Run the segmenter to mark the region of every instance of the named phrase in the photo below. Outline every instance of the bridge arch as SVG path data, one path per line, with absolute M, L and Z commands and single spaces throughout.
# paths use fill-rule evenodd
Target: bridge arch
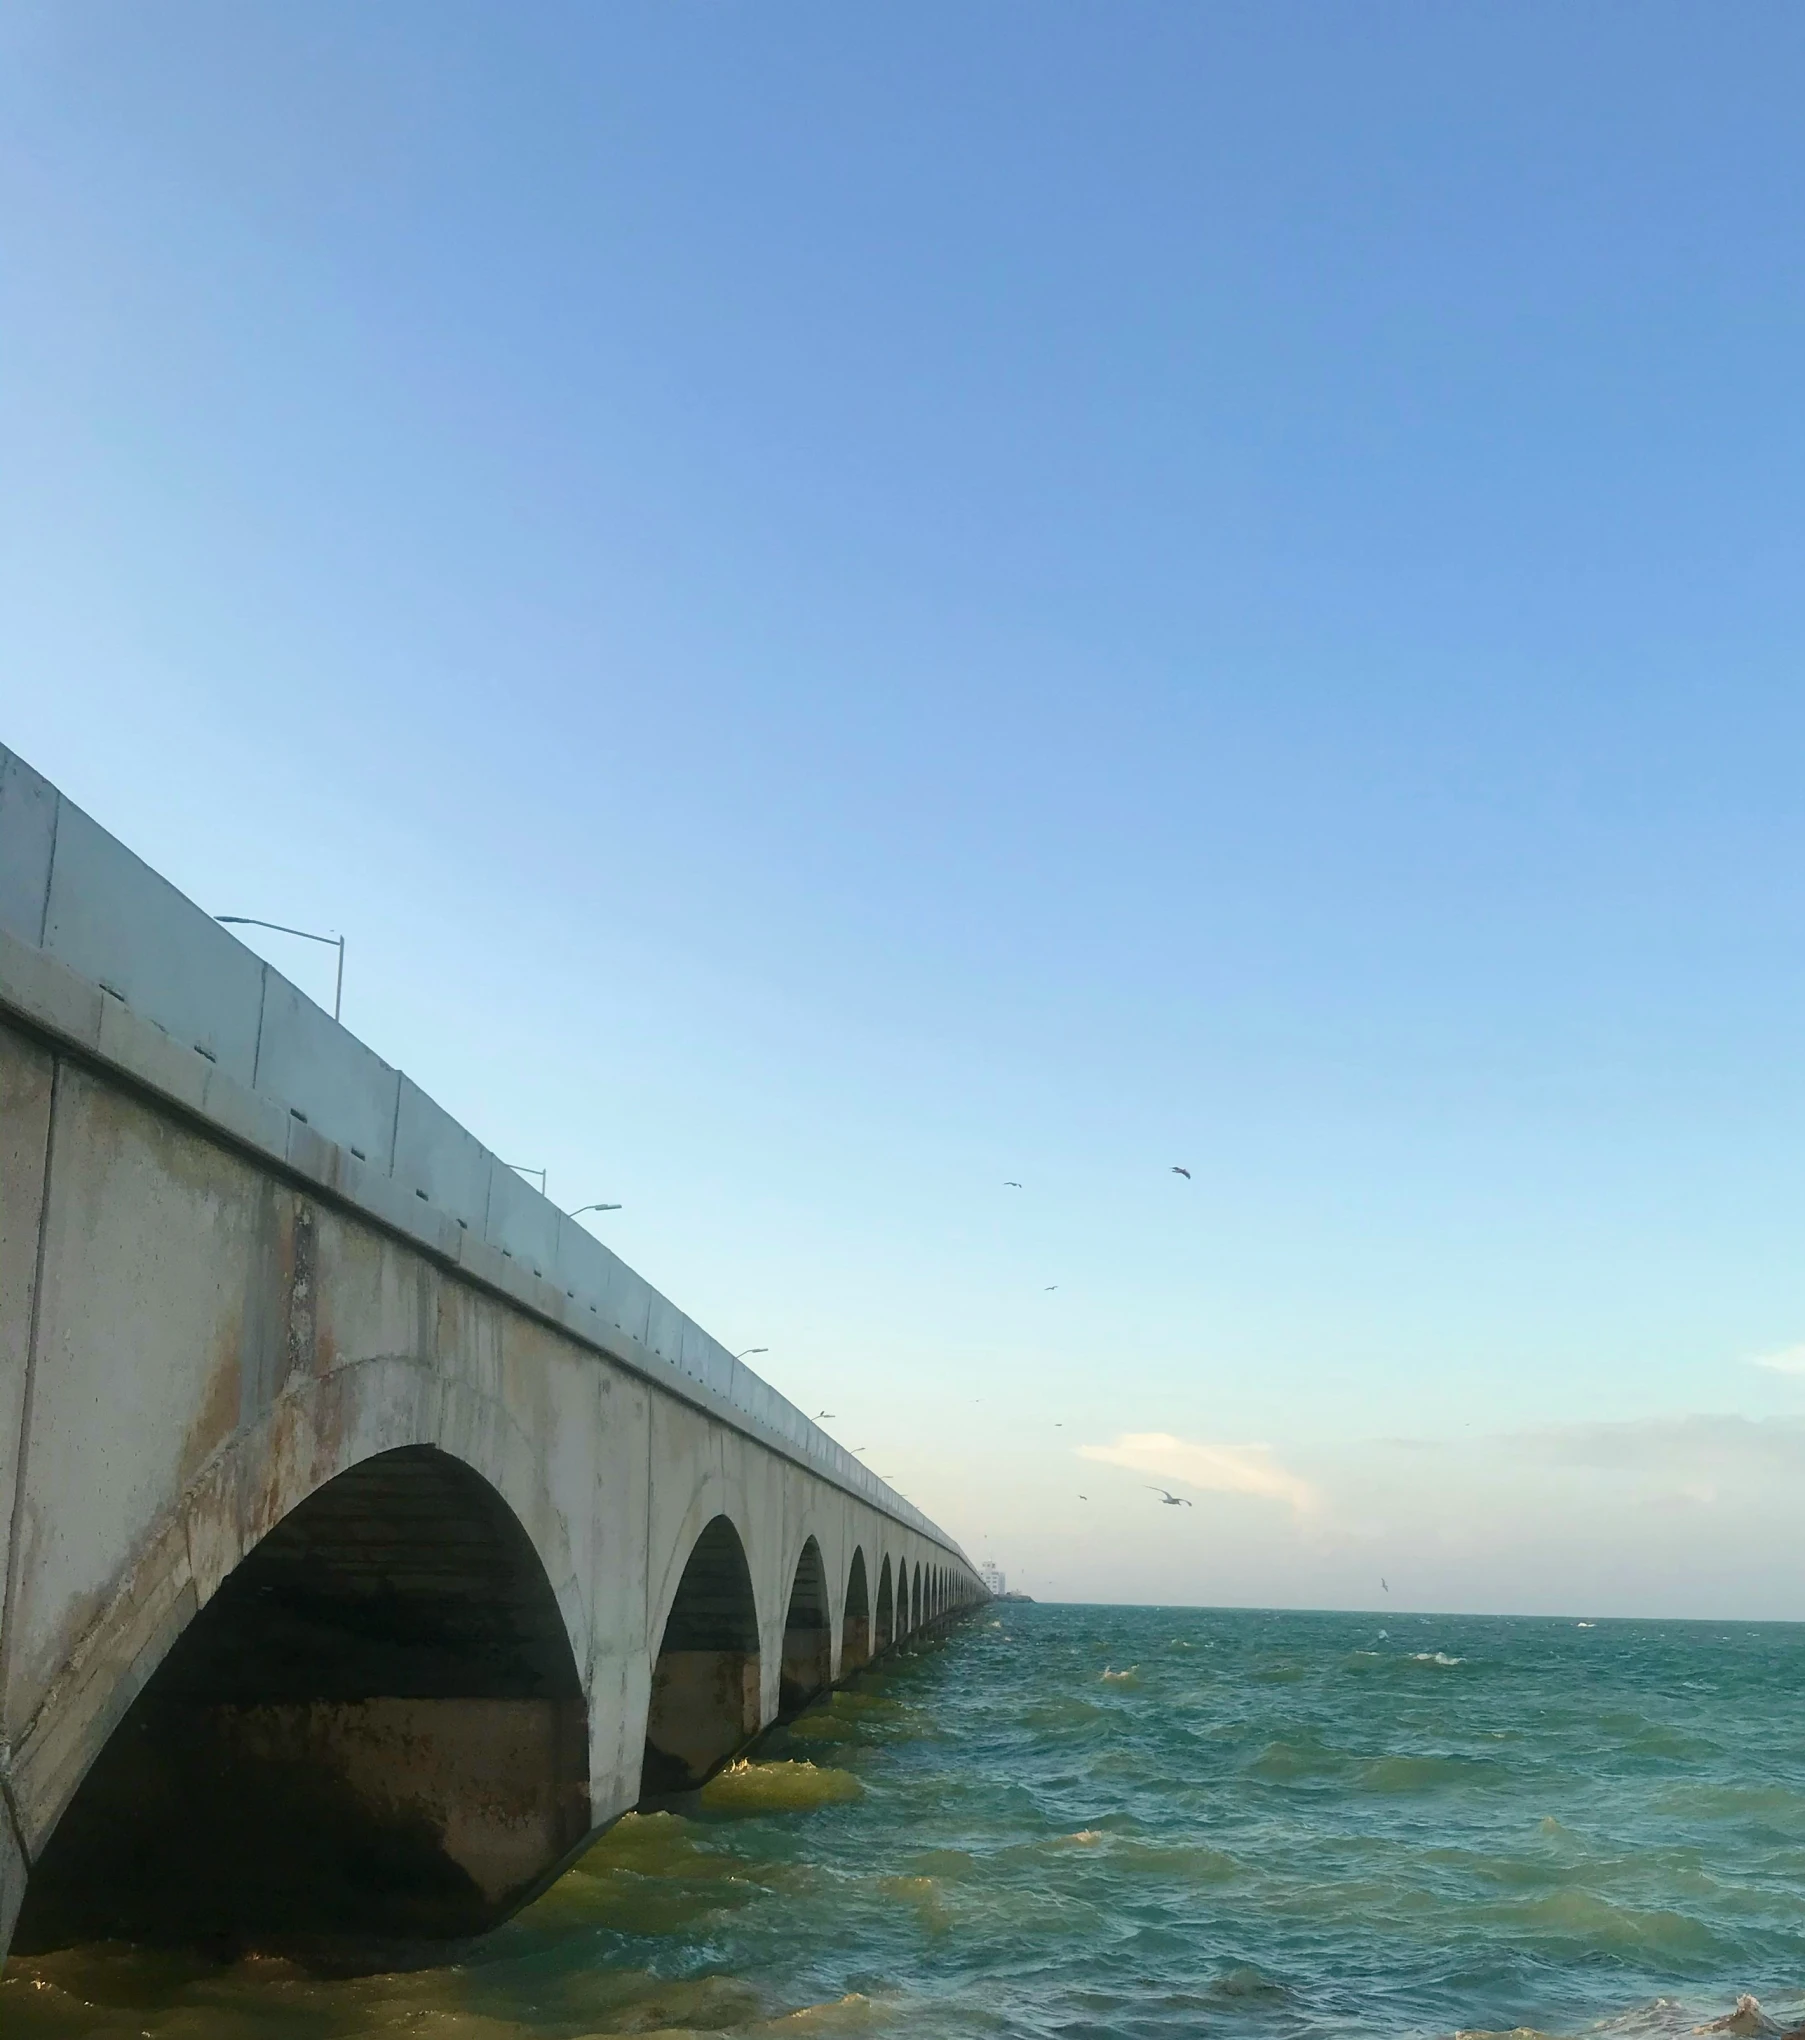
M 787 1608 L 783 1638 L 778 1719 L 790 1719 L 833 1680 L 833 1618 L 826 1571 L 819 1543 L 812 1535 L 805 1542 L 797 1562 Z
M 757 1606 L 742 1537 L 730 1517 L 722 1512 L 707 1521 L 691 1547 L 663 1625 L 652 1677 L 641 1773 L 641 1798 L 696 1787 L 757 1732 L 760 1725 L 760 1657 Z
M 870 1598 L 865 1560 L 862 1548 L 855 1548 L 849 1568 L 842 1621 L 841 1652 L 841 1676 L 845 1677 L 868 1662 L 872 1655 L 872 1628 Z
M 914 1566 L 911 1593 L 911 1630 L 917 1630 L 921 1627 L 923 1618 L 923 1579 L 921 1563 L 917 1561 Z
M 582 1681 L 556 1594 L 532 1539 L 499 1490 L 460 1458 L 427 1444 L 374 1452 L 321 1483 L 258 1540 L 174 1641 L 95 1757 L 36 1858 L 13 1943 L 23 1950 L 103 1937 L 231 1941 L 264 1931 L 465 1934 L 496 1924 L 571 1853 L 591 1827 L 587 1717 Z

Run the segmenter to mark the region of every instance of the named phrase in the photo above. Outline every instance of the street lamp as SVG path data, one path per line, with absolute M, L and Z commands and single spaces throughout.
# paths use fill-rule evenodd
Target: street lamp
M 546 1194 L 547 1169 L 515 1164 L 505 1164 L 517 1173 L 527 1178 L 537 1177 L 542 1196 Z
M 252 917 L 224 914 L 218 914 L 212 917 L 221 924 L 256 926 L 336 948 L 338 953 L 333 1012 L 335 1022 L 340 1021 L 345 950 L 345 938 L 341 935 L 323 935 Z
M 761 1346 L 747 1349 L 732 1356 L 737 1361 L 745 1358 L 768 1353 L 770 1349 L 766 1347 Z
M 618 1211 L 624 1207 L 618 1203 L 598 1203 L 584 1204 L 565 1215 L 575 1218 L 589 1212 L 598 1212 Z

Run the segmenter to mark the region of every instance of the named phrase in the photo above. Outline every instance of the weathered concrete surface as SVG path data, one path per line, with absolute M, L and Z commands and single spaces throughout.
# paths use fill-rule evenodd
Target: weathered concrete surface
M 0 1953 L 25 1897 L 22 1939 L 92 1930 L 102 1893 L 124 1931 L 272 1929 L 290 1900 L 301 1923 L 329 1929 L 348 1906 L 346 1864 L 389 1862 L 395 1927 L 461 1933 L 505 1913 L 644 1790 L 691 1781 L 870 1647 L 870 1582 L 879 1581 L 876 1647 L 984 1596 L 958 1548 L 617 1263 L 510 1176 L 504 1184 L 472 1137 L 325 1019 L 231 962 L 221 981 L 235 998 L 254 982 L 273 1035 L 239 1006 L 217 1017 L 194 987 L 218 930 L 186 928 L 172 947 L 118 935 L 118 905 L 92 896 L 118 847 L 0 752 L 0 977 L 0 1789 Z M 182 1847 L 233 1848 L 232 1822 L 288 1807 L 311 1837 L 288 1887 L 223 1883 L 199 1922 L 165 1903 Z M 29 932 L 36 897 L 40 934 L 63 928 L 94 977 L 72 969 Z M 196 1778 L 239 1781 L 206 1812 Z M 169 999 L 167 1025 L 133 1007 L 132 996 Z M 48 856 L 35 896 L 15 860 Z M 663 1750 L 647 1754 L 656 1683 Z M 241 1079 L 277 1071 L 275 1097 Z M 343 1110 L 343 1141 L 318 1125 Z
M 9 1809 L 0 1805 L 0 1947 L 9 1946 L 25 1893 L 27 1874 L 26 1858 Z

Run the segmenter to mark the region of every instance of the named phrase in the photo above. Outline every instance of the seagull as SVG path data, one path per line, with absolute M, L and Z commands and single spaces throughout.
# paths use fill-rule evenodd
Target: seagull
M 1081 1501 L 1088 1502 L 1088 1496 L 1080 1494 L 1076 1497 Z
M 1182 1176 L 1188 1180 L 1192 1180 L 1192 1172 L 1187 1168 L 1180 1165 L 1172 1165 L 1171 1172 Z
M 1023 1187 L 1021 1182 L 1010 1179 L 1005 1179 L 1004 1187 L 1012 1187 L 1019 1188 Z
M 1044 1289 L 1043 1293 L 1051 1293 L 1057 1289 L 1058 1285 L 1046 1285 Z
M 1382 1577 L 1381 1581 L 1382 1589 L 1389 1595 L 1389 1589 L 1388 1582 Z
M 1146 1490 L 1162 1495 L 1164 1505 L 1171 1506 L 1194 1506 L 1188 1499 L 1178 1497 L 1161 1488 L 1150 1487 Z

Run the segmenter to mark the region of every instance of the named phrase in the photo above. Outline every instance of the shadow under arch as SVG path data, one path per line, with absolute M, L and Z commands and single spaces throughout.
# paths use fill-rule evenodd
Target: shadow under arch
M 841 1675 L 845 1677 L 868 1662 L 872 1655 L 872 1631 L 870 1601 L 865 1561 L 862 1549 L 855 1549 L 849 1571 L 842 1622 Z
M 891 1559 L 887 1554 L 881 1564 L 875 1612 L 874 1655 L 888 1650 L 894 1641 L 894 1606 Z
M 798 1561 L 785 1621 L 779 1696 L 779 1720 L 789 1720 L 832 1681 L 832 1614 L 824 1563 L 818 1543 L 811 1535 L 805 1543 Z
M 913 1567 L 913 1579 L 910 1600 L 910 1628 L 913 1632 L 921 1627 L 923 1616 L 923 1583 L 922 1568 L 918 1560 Z
M 760 1727 L 760 1656 L 756 1601 L 741 1539 L 729 1518 L 719 1514 L 704 1527 L 692 1549 L 667 1618 L 653 1672 L 641 1775 L 641 1800 L 697 1787 L 752 1737 Z
M 432 1446 L 406 1446 L 359 1462 L 315 1490 L 250 1550 L 168 1652 L 90 1768 L 33 1866 L 12 1946 L 22 1953 L 98 1938 L 234 1944 L 252 1935 L 455 1937 L 483 1931 L 507 1916 L 559 1869 L 590 1829 L 587 1716 L 582 1684 L 556 1598 L 528 1533 L 498 1491 L 466 1464 Z

